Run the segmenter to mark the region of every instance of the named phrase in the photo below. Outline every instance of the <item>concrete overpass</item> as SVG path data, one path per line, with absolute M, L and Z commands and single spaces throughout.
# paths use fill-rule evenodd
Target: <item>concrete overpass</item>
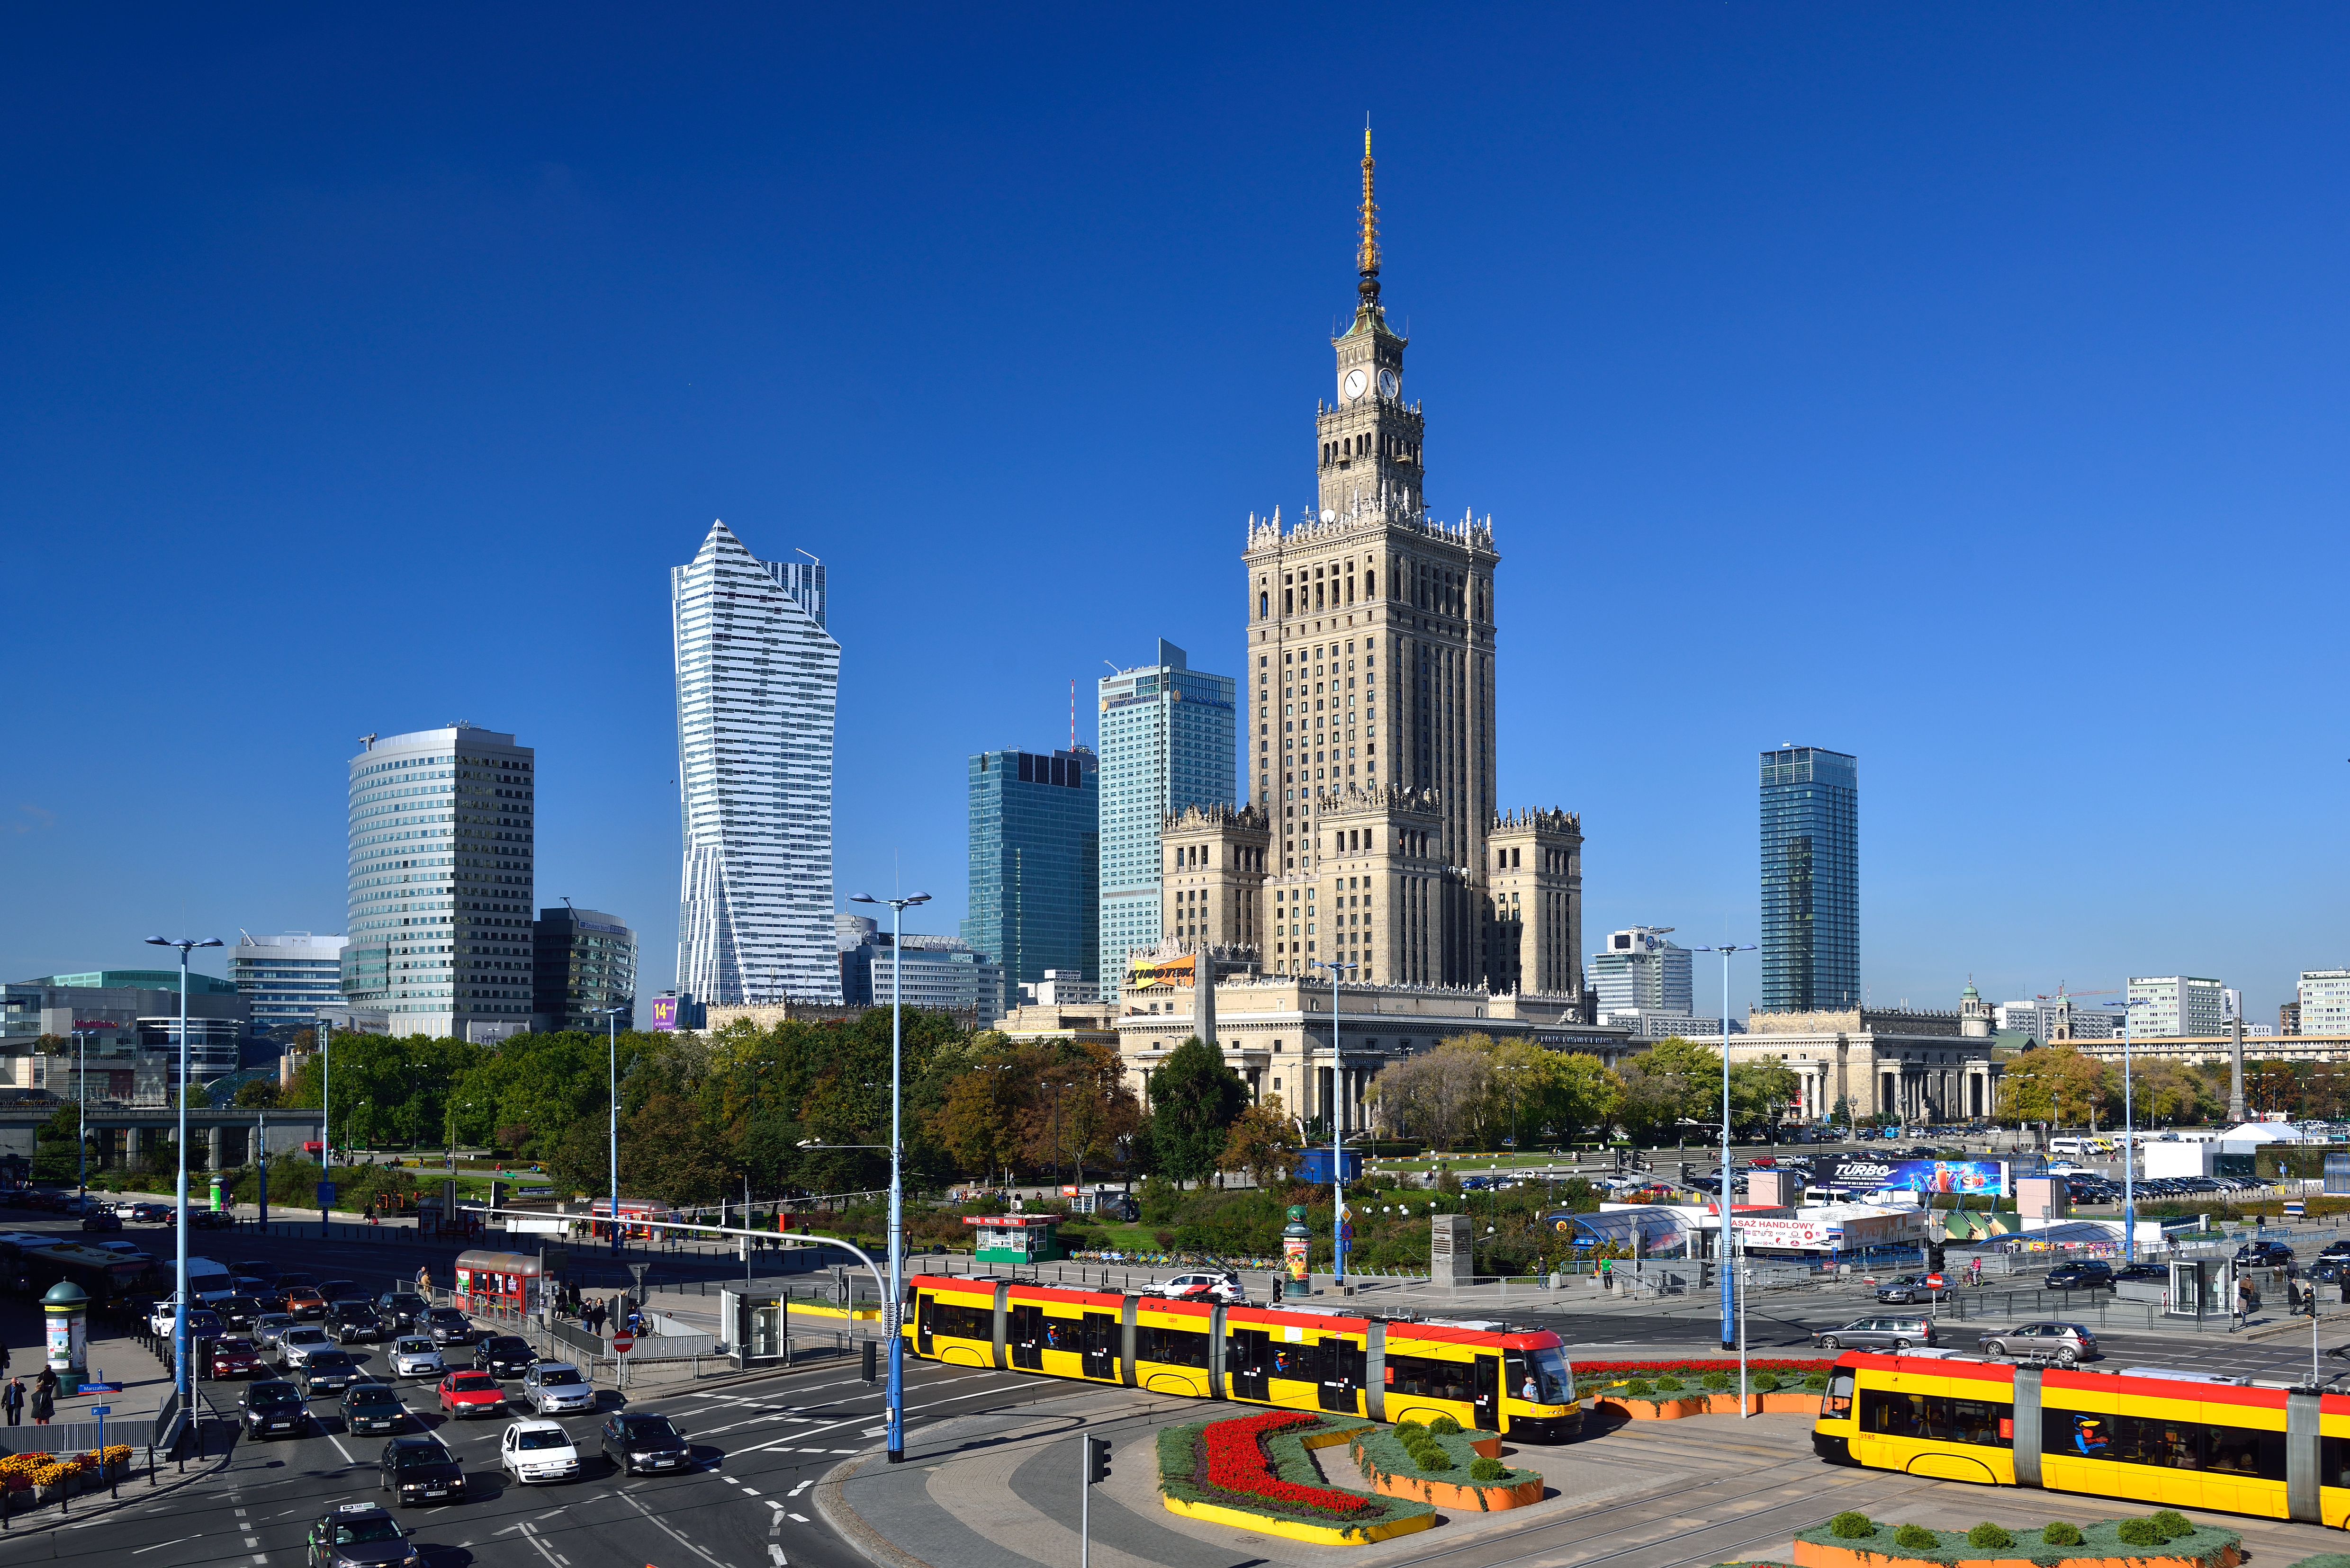
M 202 1150 L 207 1169 L 229 1169 L 253 1163 L 255 1152 L 262 1145 L 265 1118 L 266 1148 L 271 1158 L 303 1157 L 303 1144 L 320 1140 L 321 1114 L 317 1109 L 189 1108 L 187 1118 L 192 1155 Z M 151 1149 L 166 1146 L 176 1137 L 179 1113 L 172 1107 L 92 1104 L 86 1109 L 92 1169 L 139 1164 Z M 0 1155 L 17 1155 L 28 1159 L 35 1154 L 36 1130 L 56 1116 L 56 1104 L 26 1105 L 22 1102 L 0 1106 Z

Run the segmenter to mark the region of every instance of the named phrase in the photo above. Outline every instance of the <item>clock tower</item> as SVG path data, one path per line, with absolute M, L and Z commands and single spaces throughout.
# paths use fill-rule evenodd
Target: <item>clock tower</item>
M 1336 356 L 1336 401 L 1319 410 L 1319 509 L 1326 514 L 1347 514 L 1375 509 L 1416 519 L 1425 508 L 1421 463 L 1423 422 L 1419 406 L 1401 401 L 1404 338 L 1390 329 L 1380 299 L 1380 267 L 1370 134 L 1366 129 L 1358 249 L 1358 306 L 1348 330 L 1332 342 Z

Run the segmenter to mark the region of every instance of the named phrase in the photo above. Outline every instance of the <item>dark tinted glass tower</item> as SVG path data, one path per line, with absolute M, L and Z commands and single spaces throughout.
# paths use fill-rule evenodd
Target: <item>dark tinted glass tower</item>
M 1020 983 L 1039 981 L 1047 969 L 1098 977 L 1098 765 L 1094 753 L 1079 748 L 1040 754 L 1009 750 L 983 753 L 969 759 L 969 912 L 961 931 L 974 951 L 1002 969 L 1006 1008 L 1020 1005 Z
M 1788 747 L 1761 753 L 1762 1007 L 1769 1012 L 1853 1008 L 1860 1004 L 1857 902 L 1856 760 L 1849 755 L 1810 747 Z

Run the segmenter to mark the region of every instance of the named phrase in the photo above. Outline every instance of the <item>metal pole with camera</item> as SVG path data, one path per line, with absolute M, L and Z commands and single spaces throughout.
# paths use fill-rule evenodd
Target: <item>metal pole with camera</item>
M 904 1282 L 902 1131 L 902 915 L 905 909 L 929 902 L 929 894 L 918 894 L 879 900 L 867 893 L 854 896 L 850 901 L 888 905 L 893 911 L 891 969 L 891 1092 L 890 1179 L 888 1216 L 889 1300 L 884 1305 L 883 1322 L 888 1336 L 888 1376 L 885 1403 L 887 1463 L 901 1463 L 904 1457 L 903 1403 L 903 1340 L 899 1324 Z

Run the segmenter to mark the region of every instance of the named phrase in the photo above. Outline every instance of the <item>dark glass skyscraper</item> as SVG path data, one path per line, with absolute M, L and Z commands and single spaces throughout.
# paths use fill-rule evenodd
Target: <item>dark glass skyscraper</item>
M 969 912 L 961 931 L 974 951 L 1002 969 L 1005 1008 L 1020 1005 L 1019 984 L 1040 981 L 1047 969 L 1098 979 L 1098 784 L 1096 755 L 1081 748 L 1045 754 L 1004 750 L 972 756 L 969 775 Z
M 1793 746 L 1761 753 L 1762 1007 L 1769 1012 L 1853 1008 L 1861 1004 L 1857 902 L 1857 798 L 1856 757 L 1815 748 Z

